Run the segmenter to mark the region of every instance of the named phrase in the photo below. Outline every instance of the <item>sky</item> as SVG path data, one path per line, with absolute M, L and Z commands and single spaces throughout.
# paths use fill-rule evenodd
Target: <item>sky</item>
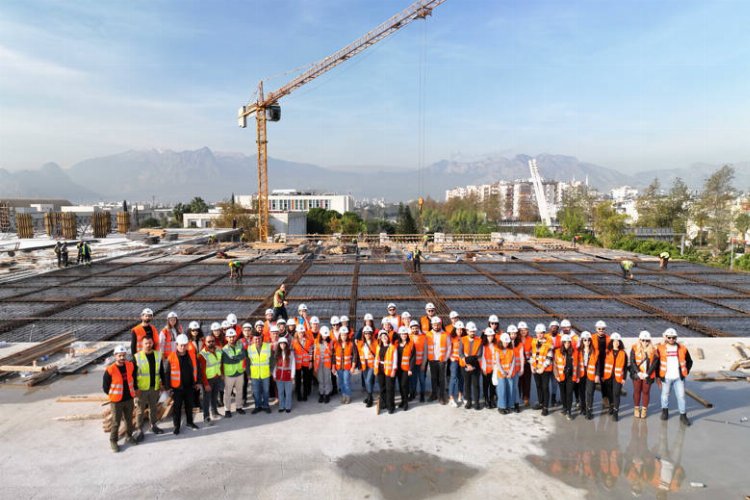
M 282 99 L 282 121 L 269 124 L 269 154 L 277 158 L 348 170 L 371 167 L 412 168 L 444 159 L 474 159 L 491 155 L 560 153 L 621 171 L 684 167 L 696 162 L 719 163 L 750 160 L 750 2 L 743 0 L 565 0 L 446 0 L 427 21 L 415 21 L 383 41 Z M 343 47 L 409 5 L 409 0 L 155 0 L 151 1 L 3 0 L 0 4 L 0 169 L 35 168 L 50 160 L 67 167 L 79 161 L 133 149 L 196 149 L 206 146 L 218 151 L 256 153 L 254 122 L 245 130 L 237 127 L 236 110 L 251 101 L 260 79 L 267 91 L 278 88 L 310 64 Z

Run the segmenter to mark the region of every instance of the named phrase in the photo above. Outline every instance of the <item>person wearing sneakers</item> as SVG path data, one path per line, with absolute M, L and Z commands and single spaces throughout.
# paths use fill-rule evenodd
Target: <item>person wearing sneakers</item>
M 274 381 L 275 379 L 279 396 L 279 413 L 285 412 L 290 414 L 292 407 L 292 394 L 296 368 L 295 355 L 294 351 L 290 348 L 288 339 L 285 337 L 280 337 L 275 353 Z M 298 325 L 302 327 L 304 333 L 304 325 Z
M 427 340 L 428 361 L 430 369 L 432 392 L 429 400 L 432 401 L 438 400 L 442 405 L 447 405 L 446 384 L 446 376 L 447 362 L 450 358 L 451 345 L 445 332 L 442 327 L 442 320 L 437 316 L 432 316 L 431 321 L 431 330 L 426 334 Z
M 330 397 L 332 390 L 332 369 L 333 365 L 332 360 L 333 352 L 333 348 L 330 337 L 330 329 L 323 325 L 320 329 L 320 334 L 314 348 L 313 359 L 314 372 L 318 382 L 319 398 L 318 403 L 329 403 Z
M 198 365 L 195 350 L 187 348 L 189 341 L 186 335 L 182 334 L 176 338 L 176 349 L 170 356 L 164 368 L 165 376 L 169 373 L 171 393 L 173 401 L 173 434 L 179 435 L 181 426 L 181 415 L 183 407 L 186 415 L 186 426 L 194 430 L 198 429 L 193 420 L 193 412 L 194 392 L 200 388 L 198 374 Z
M 572 328 L 571 322 L 567 319 L 560 320 L 560 334 L 558 338 L 566 334 L 571 337 L 572 346 L 576 349 L 579 349 L 580 341 L 579 337 Z M 573 384 L 573 394 L 575 401 L 575 403 L 578 407 L 580 413 L 582 413 L 581 408 L 582 402 L 579 398 L 579 385 L 582 381 L 578 378 Z
M 562 413 L 568 420 L 572 420 L 573 386 L 578 378 L 579 353 L 577 348 L 573 345 L 571 337 L 566 333 L 561 336 L 561 347 L 555 350 L 554 357 L 554 374 L 556 381 L 559 385 L 562 408 Z
M 524 346 L 516 325 L 509 324 L 506 331 L 510 337 L 514 350 L 515 367 L 511 378 L 512 390 L 514 399 L 513 404 L 513 408 L 516 413 L 520 413 L 521 397 L 519 387 L 519 380 L 525 369 L 525 361 Z
M 561 347 L 560 324 L 557 320 L 554 320 L 549 323 L 547 334 L 551 340 L 553 345 L 553 350 L 557 350 Z M 550 406 L 556 406 L 562 399 L 558 400 L 558 384 L 554 376 L 550 378 Z
M 627 364 L 628 357 L 625 351 L 620 334 L 615 332 L 611 336 L 605 358 L 605 362 L 604 373 L 602 379 L 602 385 L 607 385 L 607 392 L 610 397 L 610 404 L 609 413 L 612 417 L 613 421 L 618 421 L 621 390 L 627 375 Z
M 459 357 L 462 361 L 464 373 L 464 385 L 465 409 L 481 409 L 479 385 L 479 381 L 481 374 L 480 360 L 483 355 L 483 345 L 482 340 L 477 334 L 477 325 L 473 322 L 468 322 L 466 326 L 467 332 L 467 336 L 461 339 Z
M 294 354 L 295 365 L 294 378 L 294 383 L 297 401 L 306 401 L 312 389 L 312 362 L 314 345 L 314 341 L 311 333 L 307 333 L 303 325 L 298 325 L 295 333 L 295 337 L 291 342 L 291 349 Z
M 398 359 L 397 346 L 391 343 L 387 332 L 381 331 L 379 337 L 378 345 L 376 351 L 374 372 L 377 377 L 378 383 L 380 387 L 380 393 L 377 405 L 376 413 L 379 414 L 382 408 L 387 408 L 389 414 L 395 413 L 395 382 L 398 369 Z
M 415 400 L 418 386 L 419 386 L 419 402 L 425 402 L 425 398 L 428 361 L 428 351 L 427 338 L 425 334 L 421 329 L 418 321 L 412 320 L 409 325 L 411 341 L 414 343 L 415 357 L 415 366 L 413 374 L 410 381 L 410 400 Z
M 250 374 L 250 381 L 255 402 L 255 407 L 251 413 L 255 414 L 265 410 L 266 414 L 271 412 L 269 404 L 270 383 L 274 360 L 272 353 L 272 344 L 263 342 L 262 336 L 254 332 L 253 337 L 253 341 L 247 351 L 247 358 Z M 227 410 L 230 408 L 226 402 Z
M 493 381 L 493 376 L 495 360 L 496 332 L 492 327 L 487 327 L 484 331 L 483 340 L 482 356 L 480 359 L 480 363 L 482 371 L 482 391 L 486 408 L 491 409 L 496 406 L 495 401 L 497 392 L 496 387 Z
M 518 332 L 523 346 L 524 354 L 524 366 L 519 377 L 519 392 L 522 398 L 525 407 L 529 407 L 531 389 L 532 371 L 530 366 L 532 346 L 532 338 L 529 334 L 529 329 L 526 323 L 522 321 L 517 324 Z
M 142 426 L 146 407 L 149 411 L 149 418 L 152 432 L 157 435 L 164 432 L 157 426 L 157 405 L 164 379 L 164 374 L 161 353 L 153 349 L 153 340 L 149 337 L 144 337 L 142 341 L 142 349 L 135 354 L 134 361 L 136 368 L 136 438 L 139 442 L 143 437 Z
M 665 342 L 658 346 L 659 377 L 662 381 L 661 396 L 662 420 L 667 420 L 669 413 L 669 397 L 673 387 L 679 410 L 681 423 L 687 426 L 691 425 L 686 413 L 685 390 L 685 379 L 691 370 L 693 362 L 688 350 L 684 345 L 677 342 L 677 331 L 669 327 L 664 333 Z
M 537 324 L 535 328 L 536 337 L 532 342 L 531 363 L 530 363 L 536 388 L 538 403 L 535 409 L 541 409 L 543 417 L 549 415 L 549 378 L 551 377 L 553 361 L 553 352 L 552 343 L 545 333 L 546 328 L 544 324 Z
M 119 344 L 114 351 L 114 362 L 104 372 L 102 389 L 107 395 L 110 403 L 113 421 L 110 433 L 110 443 L 112 451 L 116 453 L 120 450 L 118 443 L 121 420 L 125 421 L 127 433 L 127 442 L 137 445 L 137 441 L 133 434 L 133 420 L 134 400 L 136 396 L 135 381 L 135 364 L 126 360 L 127 349 Z
M 351 401 L 351 375 L 356 371 L 356 349 L 354 343 L 350 338 L 348 326 L 341 326 L 338 332 L 339 338 L 333 345 L 334 358 L 333 359 L 333 372 L 337 379 L 341 394 L 341 404 L 349 404 Z
M 215 339 L 211 336 L 206 339 L 202 348 L 197 358 L 199 362 L 199 374 L 203 388 L 202 408 L 204 421 L 210 425 L 212 414 L 214 418 L 218 418 L 218 400 L 223 384 L 222 369 L 223 351 L 216 348 Z
M 595 383 L 600 384 L 600 388 L 602 400 L 602 407 L 603 411 L 607 411 L 610 405 L 610 396 L 607 391 L 609 386 L 601 383 L 603 374 L 607 348 L 611 339 L 606 332 L 607 325 L 604 321 L 600 320 L 595 323 L 596 332 L 592 337 L 592 347 L 597 353 L 597 361 L 595 369 Z
M 651 387 L 655 378 L 658 366 L 656 349 L 651 342 L 651 335 L 649 331 L 644 330 L 639 333 L 638 341 L 631 347 L 629 363 L 630 372 L 633 382 L 634 418 L 647 418 L 647 409 L 649 404 Z
M 374 404 L 373 397 L 374 375 L 373 371 L 375 362 L 375 355 L 377 347 L 377 340 L 375 340 L 373 333 L 373 327 L 367 324 L 363 329 L 363 339 L 356 341 L 358 353 L 358 362 L 364 387 L 367 395 L 363 403 L 369 408 Z
M 463 371 L 462 361 L 460 357 L 460 348 L 461 340 L 466 334 L 463 322 L 457 321 L 445 328 L 447 333 L 450 326 L 449 338 L 451 342 L 451 355 L 449 365 L 449 382 L 448 387 L 449 405 L 454 408 L 458 406 L 462 398 L 464 382 L 463 379 Z
M 247 356 L 247 352 L 241 343 L 237 341 L 237 335 L 234 329 L 228 329 L 226 335 L 227 343 L 222 350 L 222 365 L 224 376 L 224 418 L 232 418 L 232 397 L 234 392 L 236 411 L 240 414 L 245 414 L 245 410 L 242 408 L 241 391 L 243 380 L 242 374 L 245 372 L 245 360 Z
M 414 345 L 409 336 L 409 328 L 405 326 L 401 326 L 398 331 L 399 337 L 399 341 L 397 347 L 397 364 L 398 362 L 397 378 L 399 385 L 401 400 L 399 407 L 406 411 L 408 410 L 409 390 L 409 381 L 414 371 L 415 367 L 416 354 L 414 349 Z
M 515 403 L 515 398 L 513 389 L 514 375 L 516 367 L 515 357 L 516 353 L 509 334 L 507 333 L 501 333 L 499 344 L 490 347 L 493 352 L 494 363 L 492 379 L 496 387 L 497 401 L 497 407 L 500 414 L 507 415 Z

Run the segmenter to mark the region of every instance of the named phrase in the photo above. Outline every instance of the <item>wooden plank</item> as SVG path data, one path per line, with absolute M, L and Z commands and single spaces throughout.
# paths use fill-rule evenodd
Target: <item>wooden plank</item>
M 709 402 L 690 389 L 686 389 L 685 392 L 687 395 L 707 408 L 713 408 L 713 404 Z
M 107 355 L 114 350 L 114 346 L 109 345 L 101 348 L 87 355 L 76 358 L 71 362 L 61 366 L 58 369 L 60 374 L 70 374 L 74 373 L 88 365 Z
M 109 400 L 106 395 L 70 395 L 68 396 L 62 396 L 57 398 L 55 402 L 64 403 L 95 403 L 108 402 Z
M 81 414 L 62 416 L 53 418 L 53 420 L 58 421 L 71 421 L 94 420 L 100 420 L 102 417 L 101 413 L 94 413 L 92 414 Z
M 27 378 L 25 382 L 26 386 L 31 387 L 36 385 L 44 381 L 54 377 L 57 375 L 57 369 L 47 370 L 36 374 L 32 376 Z
M 15 372 L 40 372 L 45 371 L 54 367 L 54 365 L 41 366 L 37 366 L 9 365 L 0 365 L 0 371 Z

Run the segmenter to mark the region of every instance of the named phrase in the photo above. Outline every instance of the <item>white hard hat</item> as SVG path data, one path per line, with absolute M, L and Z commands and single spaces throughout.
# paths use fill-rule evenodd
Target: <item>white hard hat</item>
M 409 330 L 407 327 L 403 326 L 401 326 L 398 331 L 399 334 L 409 334 Z
M 247 328 L 252 329 L 253 327 L 253 325 L 251 323 L 247 322 L 242 325 L 243 330 L 244 329 Z M 261 323 L 262 325 L 262 322 Z
M 516 325 L 511 324 L 509 325 L 508 325 L 507 329 L 506 329 L 508 333 L 517 333 L 518 331 L 518 327 L 517 329 Z
M 368 313 L 364 315 L 364 321 L 373 321 L 374 319 L 372 314 Z
M 265 315 L 274 314 L 274 313 L 273 309 L 269 309 L 271 308 L 265 310 Z
M 431 324 L 437 324 L 442 323 L 442 321 L 439 316 L 435 316 L 431 318 Z
M 228 330 L 226 333 L 226 337 L 228 338 L 232 337 L 236 337 L 237 334 L 235 330 L 233 329 L 228 329 Z
M 605 322 L 601 320 L 600 320 L 596 322 L 595 327 L 596 328 L 606 328 L 607 326 Z
M 611 340 L 622 340 L 622 338 L 620 334 L 616 332 L 615 332 L 611 334 L 610 339 Z
M 553 326 L 560 326 L 560 323 L 556 320 L 554 320 L 550 322 L 549 325 L 550 329 Z
M 651 335 L 649 331 L 644 330 L 639 333 L 639 340 L 651 340 Z
M 454 326 L 456 329 L 461 328 L 465 328 L 465 326 L 463 322 L 461 321 L 456 321 L 454 325 Z
M 466 325 L 467 332 L 468 331 L 472 331 L 476 332 L 477 331 L 477 327 L 475 323 L 471 321 L 469 321 Z
M 172 311 L 168 313 L 167 318 L 167 319 L 176 318 L 177 320 L 178 316 L 177 313 L 173 311 Z
M 459 317 L 459 313 L 456 311 L 451 311 L 449 314 L 449 318 L 452 319 L 457 318 Z
M 255 326 L 264 326 L 264 322 L 262 320 L 258 320 L 255 322 Z M 244 328 L 244 325 L 243 326 Z
M 345 326 L 341 326 L 338 332 L 340 334 L 347 334 L 349 333 L 349 329 Z
M 494 315 L 489 316 L 488 321 L 490 323 L 499 323 L 499 319 L 498 316 L 493 314 Z
M 410 318 L 411 316 L 411 315 L 408 311 L 404 311 L 401 313 L 401 317 L 406 318 Z
M 152 309 L 148 308 L 144 308 L 141 313 L 142 317 L 144 315 L 149 315 L 153 316 L 154 313 L 153 313 Z
M 286 323 L 286 325 L 296 325 L 297 323 L 296 319 L 294 318 L 290 318 Z
M 114 354 L 127 353 L 127 351 L 125 347 L 121 345 L 117 345 L 114 350 Z
M 295 331 L 298 332 L 305 332 L 305 328 L 304 325 L 300 324 L 298 326 L 297 324 Z
M 288 343 L 288 339 L 285 337 L 280 337 L 278 341 L 279 345 L 281 343 Z
M 373 332 L 373 328 L 371 326 L 367 325 L 368 326 L 363 327 L 363 333 L 371 333 Z
M 271 325 L 269 329 L 270 332 L 273 333 L 279 333 L 280 331 L 278 326 L 276 325 Z
M 591 339 L 592 337 L 591 333 L 587 331 L 583 331 L 580 336 L 581 340 L 586 339 L 586 338 Z
M 320 335 L 325 338 L 327 338 L 330 336 L 330 332 L 328 327 L 326 326 L 322 326 L 320 330 Z
M 425 306 L 425 310 L 436 309 L 435 305 L 432 303 L 427 303 Z
M 419 322 L 415 320 L 411 320 L 409 324 L 410 327 L 415 326 L 421 326 Z
M 396 304 L 394 303 L 390 303 L 387 305 L 387 309 L 394 308 L 396 308 Z
M 570 321 L 566 319 L 564 319 L 560 322 L 560 326 L 563 328 L 569 328 L 572 326 Z
M 391 324 L 391 321 L 389 317 L 387 316 L 385 317 L 383 317 L 381 321 L 381 325 Z
M 232 326 L 229 322 L 229 321 L 224 320 L 223 322 L 222 320 L 221 327 L 223 329 L 227 329 L 231 327 Z
M 540 323 L 535 326 L 535 333 L 542 333 L 546 332 L 546 328 L 544 324 L 543 324 Z
M 484 330 L 484 335 L 487 336 L 492 336 L 496 334 L 496 332 L 491 328 L 489 327 Z
M 191 321 L 188 326 L 190 330 L 195 330 L 200 329 L 200 323 L 196 321 Z
M 561 337 L 561 342 L 570 342 L 572 341 L 571 336 L 567 334 L 563 334 Z
M 528 326 L 526 322 L 522 321 L 517 324 L 517 327 L 519 330 L 524 329 L 528 329 Z
M 502 333 L 500 336 L 500 341 L 503 342 L 507 342 L 507 343 L 511 342 L 511 339 L 509 334 L 507 333 Z
M 340 318 L 337 316 L 332 316 L 330 319 L 330 323 L 331 325 L 335 325 L 340 323 Z
M 187 336 L 185 334 L 181 334 L 177 336 L 176 340 L 176 344 L 179 345 L 187 345 L 189 341 Z
M 221 329 L 221 324 L 217 322 L 213 322 L 210 327 L 212 331 L 219 330 Z M 194 326 L 198 323 L 194 321 L 190 323 L 189 328 L 194 330 Z M 196 326 L 195 326 L 196 329 L 198 327 Z
M 312 316 L 309 321 L 312 324 L 319 324 L 320 322 L 319 318 L 316 316 Z
M 663 336 L 666 337 L 672 336 L 676 337 L 678 336 L 677 331 L 673 328 L 669 328 L 664 331 Z
M 282 324 L 286 325 L 287 321 L 285 319 L 281 318 L 279 318 L 278 320 L 277 318 L 276 324 L 278 325 Z
M 230 326 L 233 326 L 237 324 L 237 316 L 233 313 L 231 313 L 227 315 L 227 320 L 230 324 Z
M 307 304 L 300 304 L 298 307 L 298 311 L 307 311 L 308 309 L 309 308 L 305 305 Z
M 386 336 L 388 339 L 389 335 L 388 332 L 387 332 L 384 330 L 380 330 L 378 336 Z
M 344 315 L 343 315 L 339 318 L 340 322 L 349 322 L 349 320 L 348 316 Z

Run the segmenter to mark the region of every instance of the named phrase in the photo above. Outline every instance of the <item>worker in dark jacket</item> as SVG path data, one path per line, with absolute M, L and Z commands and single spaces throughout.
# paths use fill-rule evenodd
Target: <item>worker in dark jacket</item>
M 409 387 L 409 381 L 415 369 L 416 357 L 416 351 L 414 344 L 411 340 L 409 335 L 410 331 L 407 326 L 401 326 L 398 331 L 399 335 L 399 341 L 397 350 L 398 368 L 397 377 L 400 389 L 401 401 L 399 407 L 406 411 L 408 410 Z
M 164 368 L 165 374 L 169 374 L 171 393 L 173 400 L 173 419 L 174 427 L 173 434 L 180 434 L 181 412 L 184 405 L 187 426 L 192 429 L 198 429 L 193 420 L 193 391 L 199 389 L 198 366 L 196 351 L 186 348 L 189 341 L 186 335 L 180 333 L 176 340 L 176 351 L 171 353 Z
M 110 434 L 110 442 L 113 452 L 120 452 L 118 443 L 120 423 L 124 419 L 126 424 L 127 442 L 134 445 L 138 443 L 133 435 L 133 415 L 135 392 L 135 364 L 126 360 L 126 348 L 120 345 L 114 349 L 115 362 L 106 369 L 103 376 L 103 391 L 108 395 L 112 411 L 112 424 Z

